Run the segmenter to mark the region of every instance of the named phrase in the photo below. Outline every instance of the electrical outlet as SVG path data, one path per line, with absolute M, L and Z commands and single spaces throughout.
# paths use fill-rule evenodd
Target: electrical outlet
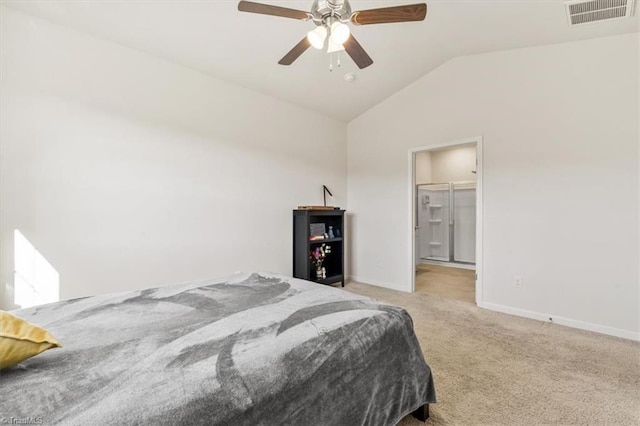
M 522 281 L 522 277 L 520 276 L 514 276 L 514 286 L 517 288 L 521 288 L 523 284 Z
M 379 268 L 383 268 L 384 266 L 383 260 L 382 259 L 378 259 L 376 263 L 376 266 Z

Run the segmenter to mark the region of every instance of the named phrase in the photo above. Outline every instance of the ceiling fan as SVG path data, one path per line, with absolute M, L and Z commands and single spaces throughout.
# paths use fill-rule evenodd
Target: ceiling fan
M 317 28 L 311 31 L 277 63 L 284 65 L 290 65 L 311 46 L 322 50 L 327 40 L 328 53 L 336 51 L 345 50 L 361 70 L 369 66 L 374 62 L 351 33 L 347 23 L 358 25 L 422 21 L 426 18 L 427 7 L 426 3 L 372 9 L 353 12 L 348 0 L 313 0 L 310 12 L 242 0 L 238 4 L 238 11 L 276 16 L 306 21 L 311 20 L 316 24 Z

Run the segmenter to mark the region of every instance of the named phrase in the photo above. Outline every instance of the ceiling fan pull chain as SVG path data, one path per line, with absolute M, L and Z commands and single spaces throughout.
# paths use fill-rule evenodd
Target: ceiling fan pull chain
M 341 66 L 341 55 L 339 51 L 337 54 L 337 67 L 340 68 Z
M 329 69 L 331 73 L 333 70 L 333 53 L 330 53 L 330 62 Z

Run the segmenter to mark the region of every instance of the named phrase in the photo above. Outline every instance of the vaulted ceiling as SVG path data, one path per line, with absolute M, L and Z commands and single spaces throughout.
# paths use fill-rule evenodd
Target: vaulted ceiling
M 329 72 L 329 55 L 325 52 L 311 48 L 291 66 L 277 65 L 278 60 L 315 27 L 312 22 L 237 12 L 237 1 L 216 0 L 132 1 L 5 1 L 3 5 L 163 58 L 260 92 L 265 93 L 344 121 L 349 121 L 400 89 L 411 83 L 448 60 L 458 56 L 592 38 L 640 31 L 638 13 L 632 18 L 568 27 L 563 0 L 427 0 L 428 12 L 425 22 L 373 25 L 352 27 L 352 32 L 375 62 L 371 67 L 361 70 L 342 52 L 340 66 Z M 353 11 L 419 2 L 419 0 L 397 1 L 351 0 Z M 270 0 L 265 3 L 309 11 L 312 1 Z M 343 76 L 352 72 L 356 78 L 348 83 Z

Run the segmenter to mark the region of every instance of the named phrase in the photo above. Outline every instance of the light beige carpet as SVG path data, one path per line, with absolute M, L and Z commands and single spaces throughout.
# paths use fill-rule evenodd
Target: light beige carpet
M 416 285 L 416 292 L 449 298 L 475 304 L 475 271 L 466 269 L 427 264 L 421 264 L 417 266 L 415 285 Z
M 356 283 L 348 283 L 346 290 L 371 297 L 387 303 L 404 307 L 414 319 L 414 327 L 427 361 L 433 371 L 438 403 L 431 406 L 429 425 L 526 425 L 549 424 L 580 425 L 640 425 L 640 344 L 634 342 L 561 326 L 488 311 L 467 303 L 419 293 L 409 294 Z M 423 424 L 409 416 L 399 423 L 403 426 Z

